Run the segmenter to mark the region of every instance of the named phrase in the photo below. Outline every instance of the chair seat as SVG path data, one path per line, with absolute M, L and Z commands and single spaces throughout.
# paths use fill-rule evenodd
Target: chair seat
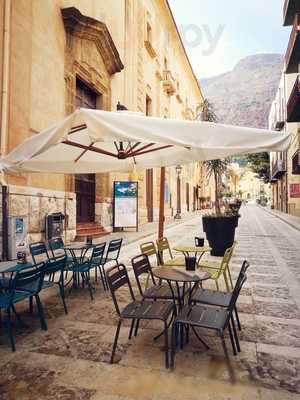
M 218 261 L 202 260 L 204 261 L 200 261 L 199 266 L 201 268 L 215 269 L 219 270 L 222 262 Z
M 223 307 L 228 307 L 232 296 L 232 294 L 227 292 L 222 292 L 213 290 L 198 288 L 194 293 L 191 300 L 200 303 Z
M 9 293 L 5 293 L 0 295 L 0 308 L 4 309 L 8 308 L 11 304 L 10 299 L 11 301 L 11 294 Z M 30 298 L 30 294 L 29 292 L 21 291 L 15 291 L 13 301 L 13 303 L 16 303 L 23 300 L 28 298 L 29 296 Z
M 12 279 L 5 277 L 1 278 L 0 279 L 0 288 L 8 288 L 10 283 L 10 280 Z
M 185 267 L 185 258 L 183 257 L 178 257 L 176 258 L 170 259 L 163 262 L 163 265 L 166 266 L 181 266 Z
M 155 285 L 151 287 L 144 291 L 143 297 L 145 298 L 154 299 L 158 299 L 173 300 L 173 294 L 168 284 L 162 284 L 160 285 Z M 184 294 L 183 292 L 183 288 L 181 287 L 179 288 L 180 294 L 180 298 L 182 298 Z M 176 289 L 174 287 L 174 293 L 175 299 L 178 299 L 178 294 Z
M 166 321 L 168 317 L 173 310 L 174 306 L 171 302 L 166 302 L 156 301 L 158 302 L 142 301 L 143 302 L 134 301 L 126 306 L 121 313 L 121 318 L 138 319 L 147 319 L 151 320 L 157 319 L 161 320 Z
M 228 315 L 227 310 L 219 308 L 206 307 L 198 305 L 193 306 L 191 305 L 186 305 L 180 312 L 177 318 L 176 317 L 176 322 L 184 324 L 188 324 L 209 329 L 213 329 L 222 332 L 224 328 Z

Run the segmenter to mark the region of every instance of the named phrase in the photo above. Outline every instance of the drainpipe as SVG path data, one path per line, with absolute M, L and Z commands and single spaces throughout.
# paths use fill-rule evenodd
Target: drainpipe
M 4 18 L 3 41 L 3 49 L 2 58 L 3 62 L 2 67 L 2 82 L 1 105 L 1 132 L 0 141 L 1 139 L 0 148 L 1 156 L 5 155 L 7 151 L 8 123 L 9 101 L 9 83 L 10 61 L 10 41 L 11 19 L 11 0 L 4 0 Z M 5 183 L 1 182 L 2 186 L 2 260 L 8 260 L 8 189 Z
M 3 42 L 3 52 L 2 57 L 3 61 L 2 82 L 1 105 L 2 105 L 1 114 L 1 156 L 5 156 L 7 149 L 8 123 L 9 99 L 9 84 L 10 62 L 10 45 L 11 5 L 11 0 L 4 0 L 4 19 Z

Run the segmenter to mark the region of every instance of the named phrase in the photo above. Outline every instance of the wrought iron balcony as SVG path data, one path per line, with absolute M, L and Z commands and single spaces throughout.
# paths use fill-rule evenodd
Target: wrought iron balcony
M 300 122 L 300 88 L 299 77 L 297 77 L 293 88 L 290 95 L 287 105 L 287 122 Z
M 292 174 L 299 175 L 300 175 L 300 149 L 298 149 L 294 154 L 292 158 Z
M 298 0 L 285 0 L 284 4 L 283 13 L 283 25 L 286 26 L 292 25 L 293 23 L 295 13 L 296 13 L 300 12 L 300 1 Z
M 293 28 L 292 29 L 285 57 L 286 71 L 286 73 L 297 73 L 298 71 L 298 66 L 300 59 L 300 13 L 297 13 L 294 18 Z
M 287 172 L 285 160 L 276 160 L 272 165 L 271 177 L 271 181 L 278 179 L 279 179 Z
M 175 80 L 170 70 L 165 70 L 163 73 L 163 88 L 166 93 L 171 96 L 172 94 L 173 96 L 176 91 L 175 82 Z

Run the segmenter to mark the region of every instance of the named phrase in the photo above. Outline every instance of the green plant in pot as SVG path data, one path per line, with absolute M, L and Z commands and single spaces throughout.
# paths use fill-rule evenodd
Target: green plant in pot
M 205 162 L 205 166 L 207 171 L 207 179 L 213 177 L 215 186 L 215 212 L 211 214 L 205 215 L 202 218 L 203 228 L 210 246 L 212 248 L 211 255 L 216 256 L 223 256 L 227 248 L 231 247 L 233 245 L 235 236 L 235 230 L 238 225 L 238 220 L 239 216 L 238 211 L 233 211 L 235 210 L 221 212 L 220 201 L 221 198 L 222 176 L 226 174 L 227 168 L 229 161 L 228 159 L 222 160 L 219 159 L 215 160 L 210 160 Z M 217 121 L 212 105 L 205 99 L 204 105 L 205 109 L 203 112 L 203 119 L 207 121 L 213 122 Z

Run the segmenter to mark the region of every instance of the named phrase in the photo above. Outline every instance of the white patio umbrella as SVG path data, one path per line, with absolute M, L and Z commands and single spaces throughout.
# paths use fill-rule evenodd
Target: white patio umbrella
M 69 116 L 48 129 L 27 139 L 6 156 L 0 159 L 0 170 L 8 173 L 23 172 L 48 172 L 69 174 L 84 173 L 94 173 L 118 171 L 131 171 L 134 165 L 139 169 L 161 167 L 220 158 L 240 154 L 275 151 L 285 151 L 290 145 L 290 135 L 266 130 L 239 127 L 199 121 L 186 121 L 151 117 L 147 117 L 141 114 L 125 112 L 111 112 L 100 110 L 83 109 L 77 110 Z M 161 190 L 165 186 L 161 182 Z M 164 168 L 161 176 L 164 178 Z M 161 197 L 163 208 L 163 193 Z

